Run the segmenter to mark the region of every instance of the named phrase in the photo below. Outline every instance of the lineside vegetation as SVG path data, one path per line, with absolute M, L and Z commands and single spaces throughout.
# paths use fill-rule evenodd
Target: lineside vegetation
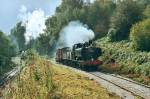
M 40 55 L 35 54 L 35 51 L 29 51 L 27 58 L 25 55 L 23 56 L 26 62 L 26 64 L 21 73 L 9 86 L 6 90 L 6 92 L 4 96 L 5 99 L 21 99 L 19 98 L 28 99 L 84 99 L 119 99 L 119 97 L 112 93 L 107 92 L 107 90 L 102 87 L 95 82 L 96 81 L 91 80 L 83 75 L 76 73 L 71 70 L 63 68 L 58 65 L 52 64 L 50 61 L 43 57 L 38 56 Z

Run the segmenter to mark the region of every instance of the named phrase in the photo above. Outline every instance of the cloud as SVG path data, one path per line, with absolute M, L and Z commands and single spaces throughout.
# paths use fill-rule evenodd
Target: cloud
M 15 26 L 18 21 L 19 21 L 21 20 L 17 18 L 19 17 L 17 17 L 20 12 L 21 12 L 20 7 L 22 8 L 22 12 L 25 12 L 26 7 L 28 8 L 27 10 L 31 12 L 33 12 L 33 10 L 41 8 L 44 11 L 45 15 L 49 15 L 50 16 L 54 15 L 56 7 L 60 5 L 62 1 L 63 0 L 43 0 L 45 1 L 41 0 L 1 0 L 0 13 L 0 29 L 4 32 L 8 34 L 9 34 L 11 29 Z M 19 9 L 20 11 L 17 10 Z M 25 6 L 22 6 L 23 5 Z
M 26 43 L 28 43 L 31 39 L 35 39 L 41 34 L 45 32 L 43 30 L 46 28 L 45 23 L 46 17 L 44 11 L 41 9 L 37 9 L 32 12 L 27 12 L 27 8 L 23 5 L 24 6 L 21 6 L 20 10 L 20 14 L 18 16 L 21 20 L 23 23 L 22 25 L 26 27 L 26 31 L 25 35 Z
M 27 9 L 25 5 L 22 5 L 20 10 L 19 11 L 19 12 L 24 13 L 28 10 Z

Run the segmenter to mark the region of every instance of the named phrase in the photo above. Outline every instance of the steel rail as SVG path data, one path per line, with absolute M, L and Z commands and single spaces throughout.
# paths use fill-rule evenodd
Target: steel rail
M 90 73 L 92 75 L 93 75 L 108 82 L 111 83 L 116 86 L 131 93 L 134 95 L 141 97 L 143 99 L 149 99 L 150 97 L 145 97 L 138 94 L 134 92 L 129 89 L 125 88 L 118 84 L 117 84 L 114 82 L 105 78 L 100 76 L 96 74 L 93 73 L 95 72 L 87 72 Z M 109 74 L 105 74 L 107 75 L 115 77 L 120 79 L 123 80 L 130 82 L 134 84 L 142 86 L 146 88 L 150 88 L 149 86 L 142 84 L 139 83 L 128 79 L 127 78 L 119 77 L 118 75 L 118 77 L 114 75 Z M 99 73 L 101 73 L 100 71 Z

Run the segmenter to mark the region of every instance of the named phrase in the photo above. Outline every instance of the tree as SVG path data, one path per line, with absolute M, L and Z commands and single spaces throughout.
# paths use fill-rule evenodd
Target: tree
M 132 25 L 133 24 L 141 20 L 142 18 L 142 16 L 143 6 L 138 3 L 138 1 L 130 0 L 123 0 L 122 2 L 120 1 L 117 5 L 116 11 L 115 12 L 111 19 L 111 28 L 112 28 L 116 29 L 117 33 L 116 31 L 116 35 L 114 39 L 116 41 L 126 39 L 128 39 L 129 35 L 129 32 Z
M 144 11 L 143 14 L 144 14 L 145 18 L 150 18 L 150 5 L 147 5 L 147 6 Z
M 140 22 L 135 24 L 135 26 L 134 24 L 131 30 L 130 37 L 130 38 L 132 41 L 135 49 L 143 51 L 150 51 L 150 19 L 146 19 L 146 20 Z
M 110 17 L 111 17 L 113 12 L 115 8 L 115 3 L 112 2 L 112 0 L 96 0 L 95 2 L 88 7 L 88 11 L 84 14 L 87 14 L 87 19 L 86 21 L 88 22 L 85 22 L 89 27 L 90 28 L 94 31 L 97 38 L 101 37 L 106 35 L 108 31 L 110 22 L 109 23 Z
M 37 44 L 37 49 L 40 54 L 48 54 L 48 52 L 50 49 L 49 50 L 50 43 L 49 45 L 50 40 L 49 36 L 48 36 L 45 34 L 41 34 L 40 37 L 38 37 L 37 41 L 38 39 Z
M 13 38 L 14 36 L 16 40 L 19 47 L 19 50 L 24 50 L 25 48 L 25 36 L 24 35 L 26 31 L 25 27 L 22 25 L 22 22 L 18 22 L 20 23 L 17 23 L 15 27 L 11 30 L 11 35 Z
M 0 32 L 0 55 L 5 57 L 14 56 L 15 55 L 15 51 L 14 50 L 15 46 L 11 43 L 11 40 L 7 37 L 9 36 L 6 36 L 1 30 Z
M 10 69 L 11 67 L 10 68 L 11 57 L 15 56 L 16 54 L 15 47 L 11 42 L 9 38 L 5 35 L 4 34 L 1 30 L 0 33 L 0 76 L 2 72 L 3 74 L 4 68 L 5 70 L 5 71 Z
M 82 8 L 83 4 L 83 0 L 63 0 L 61 5 L 56 9 L 56 14 L 53 16 L 48 18 L 45 23 L 46 25 L 46 27 L 45 34 L 41 35 L 38 39 L 38 46 L 43 46 L 41 47 L 43 48 L 44 45 L 45 48 L 43 49 L 41 49 L 39 47 L 40 52 L 42 52 L 50 54 L 50 49 L 49 51 L 50 47 L 52 50 L 56 44 L 55 42 L 58 40 L 60 31 L 71 21 L 74 20 L 78 20 L 80 16 L 80 9 Z

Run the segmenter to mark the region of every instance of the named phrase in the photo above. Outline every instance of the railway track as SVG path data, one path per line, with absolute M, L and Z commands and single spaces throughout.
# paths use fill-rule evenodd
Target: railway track
M 132 80 L 128 78 L 123 77 L 119 75 L 113 74 L 108 74 L 110 75 L 124 80 L 137 84 L 143 86 L 147 88 L 150 88 L 150 86 L 137 82 Z
M 71 67 L 62 65 L 63 67 L 68 68 L 76 72 L 81 73 L 87 75 L 90 79 L 94 79 L 96 81 L 101 85 L 107 89 L 108 89 L 108 91 L 115 93 L 121 97 L 121 98 L 126 99 L 135 99 L 135 96 L 140 97 L 140 99 L 150 99 L 150 86 L 145 85 L 132 80 L 127 78 L 125 78 L 121 76 L 113 74 L 107 74 L 100 72 L 88 72 L 80 70 L 76 68 Z
M 18 74 L 20 70 L 19 67 L 17 67 L 13 69 L 9 72 L 3 75 L 0 79 L 0 88 L 6 87 L 4 86 L 11 80 Z
M 142 98 L 143 99 L 150 99 L 150 87 L 146 85 L 141 84 L 137 82 L 131 80 L 120 76 L 110 75 L 112 74 L 106 74 L 99 72 L 91 72 L 89 73 L 99 78 L 109 82 L 115 85 L 116 86 L 117 86 L 133 94 Z

